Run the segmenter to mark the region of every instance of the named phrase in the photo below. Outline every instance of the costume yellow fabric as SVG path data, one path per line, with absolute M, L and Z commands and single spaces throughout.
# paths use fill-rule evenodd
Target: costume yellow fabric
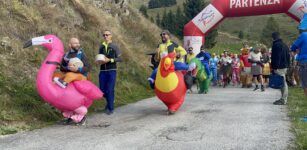
M 271 64 L 267 63 L 265 65 L 264 63 L 263 71 L 263 75 L 270 75 L 271 71 L 270 69 L 270 65 Z
M 159 60 L 162 53 L 166 53 L 167 54 L 171 52 L 175 52 L 176 54 L 180 54 L 180 58 L 175 60 L 175 61 L 184 63 L 184 57 L 187 53 L 185 49 L 184 48 L 169 40 L 165 43 L 160 43 L 158 47 L 160 51 L 158 55 L 159 58 Z
M 192 59 L 196 57 L 196 55 L 194 54 L 187 54 L 187 63 L 189 63 Z

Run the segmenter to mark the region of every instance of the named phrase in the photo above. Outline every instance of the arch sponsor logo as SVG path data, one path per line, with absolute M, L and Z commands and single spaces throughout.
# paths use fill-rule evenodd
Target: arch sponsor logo
M 230 0 L 230 9 L 243 8 L 255 7 L 271 5 L 281 4 L 281 0 Z
M 290 7 L 289 12 L 297 17 L 301 19 L 302 17 L 303 19 L 304 13 L 307 13 L 307 0 L 298 0 Z
M 299 8 L 296 10 L 299 11 L 300 13 L 304 13 L 307 11 L 305 10 L 307 7 L 307 0 L 303 0 L 303 4 L 301 4 Z
M 205 11 L 201 13 L 201 17 L 198 21 L 203 23 L 204 26 L 206 26 L 206 25 L 211 23 L 214 18 L 215 14 L 213 11 L 214 10 L 205 10 Z
M 210 4 L 200 13 L 191 21 L 204 33 L 205 33 L 216 24 L 222 19 L 223 19 L 223 15 L 211 4 Z

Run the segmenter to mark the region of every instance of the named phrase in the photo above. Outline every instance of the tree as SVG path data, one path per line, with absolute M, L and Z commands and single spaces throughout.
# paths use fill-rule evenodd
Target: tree
M 213 48 L 216 44 L 217 43 L 216 38 L 218 35 L 218 31 L 216 28 L 206 34 L 205 37 L 205 47 L 209 49 Z
M 168 26 L 165 28 L 168 29 L 171 33 L 175 33 L 175 24 L 176 26 L 175 22 L 175 18 L 173 12 L 171 10 L 167 13 L 167 17 L 166 17 L 168 24 L 167 22 Z
M 238 34 L 238 36 L 241 40 L 242 39 L 244 38 L 244 34 L 243 31 L 240 30 Z
M 175 30 L 174 34 L 179 37 L 182 38 L 183 36 L 183 32 L 182 32 L 184 28 L 184 26 L 186 22 L 186 18 L 183 13 L 180 7 L 178 6 L 176 11 L 175 18 L 175 24 L 174 29 L 175 27 L 174 31 Z
M 158 8 L 158 6 L 162 5 L 160 3 L 160 1 L 154 0 L 150 0 L 148 4 L 148 7 L 149 9 Z
M 260 37 L 260 42 L 266 45 L 267 46 L 272 46 L 272 39 L 271 34 L 274 32 L 279 32 L 280 29 L 279 26 L 278 22 L 272 17 L 270 17 L 267 21 L 266 26 L 263 28 L 262 33 Z
M 161 21 L 161 28 L 166 29 L 168 26 L 167 13 L 165 8 L 163 14 Z
M 149 17 L 147 11 L 147 7 L 144 5 L 142 5 L 139 10 L 147 19 Z
M 192 19 L 205 8 L 206 4 L 205 4 L 204 0 L 186 0 L 183 5 L 184 7 L 184 13 L 188 20 L 191 20 Z
M 177 4 L 177 1 L 175 0 L 150 0 L 148 4 L 148 8 L 151 9 L 155 8 L 168 7 L 172 6 Z

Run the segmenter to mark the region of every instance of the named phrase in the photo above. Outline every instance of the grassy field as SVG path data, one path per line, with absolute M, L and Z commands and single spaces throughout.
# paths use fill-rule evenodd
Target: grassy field
M 295 133 L 296 138 L 295 142 L 297 147 L 295 148 L 301 150 L 306 150 L 307 148 L 307 122 L 303 122 L 302 119 L 302 117 L 307 116 L 307 98 L 305 95 L 304 97 L 303 90 L 300 88 L 290 88 L 289 91 L 288 107 L 289 111 L 289 117 L 291 118 L 292 124 L 292 128 L 294 135 Z

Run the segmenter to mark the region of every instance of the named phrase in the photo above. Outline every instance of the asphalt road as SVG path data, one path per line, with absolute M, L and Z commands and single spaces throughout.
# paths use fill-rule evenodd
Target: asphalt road
M 208 94 L 204 95 L 192 94 L 188 94 L 184 104 L 180 110 L 175 115 L 169 116 L 166 115 L 166 107 L 156 98 L 151 98 L 132 104 L 118 108 L 113 115 L 109 116 L 103 113 L 98 113 L 90 116 L 86 126 L 71 126 L 55 125 L 47 128 L 6 136 L 0 137 L 0 150 L 14 149 L 19 150 L 46 150 L 68 150 L 87 149 L 100 150 L 147 149 L 162 150 L 164 149 L 175 150 L 183 149 L 190 150 L 285 150 L 292 146 L 294 136 L 290 131 L 290 122 L 287 116 L 287 106 L 275 106 L 271 103 L 279 98 L 280 93 L 276 90 L 269 89 L 264 92 L 257 91 L 253 93 L 252 89 L 230 88 L 213 88 Z

